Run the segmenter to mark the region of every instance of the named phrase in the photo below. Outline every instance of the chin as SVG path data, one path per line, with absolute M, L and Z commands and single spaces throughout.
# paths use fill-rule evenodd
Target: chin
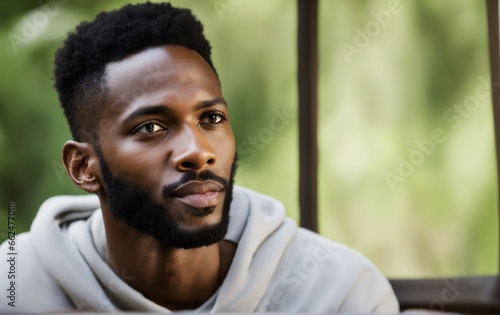
M 187 230 L 192 231 L 201 228 L 213 226 L 221 223 L 222 218 L 222 205 L 218 207 L 200 208 L 187 207 L 189 209 L 179 210 L 180 216 L 177 223 L 178 227 Z

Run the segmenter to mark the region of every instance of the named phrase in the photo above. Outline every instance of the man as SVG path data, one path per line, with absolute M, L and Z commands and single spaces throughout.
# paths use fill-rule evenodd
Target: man
M 63 312 L 72 310 L 112 312 L 116 311 L 161 312 L 184 310 L 204 312 L 230 312 L 393 313 L 398 311 L 398 305 L 390 285 L 371 263 L 358 253 L 340 244 L 328 242 L 316 234 L 297 227 L 285 214 L 283 206 L 273 199 L 241 187 L 233 187 L 237 156 L 226 103 L 210 55 L 210 46 L 203 34 L 203 28 L 189 10 L 174 8 L 168 4 L 143 3 L 100 14 L 93 22 L 80 24 L 56 54 L 55 82 L 74 139 L 63 145 L 63 162 L 70 177 L 76 186 L 93 195 L 53 197 L 42 205 L 29 233 L 22 234 L 16 239 L 18 251 L 13 282 L 6 280 L 3 289 L 14 293 L 15 307 L 7 302 L 0 304 L 0 312 Z M 0 247 L 0 275 L 7 275 L 10 267 L 8 242 Z

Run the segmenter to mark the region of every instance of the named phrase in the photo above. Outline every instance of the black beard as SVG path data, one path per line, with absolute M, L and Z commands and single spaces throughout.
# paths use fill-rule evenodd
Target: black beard
M 192 230 L 184 229 L 172 220 L 167 209 L 153 200 L 148 193 L 117 177 L 113 176 L 99 149 L 97 150 L 100 162 L 100 167 L 103 177 L 109 209 L 113 216 L 123 221 L 131 227 L 146 233 L 157 239 L 164 246 L 188 249 L 211 245 L 222 240 L 227 233 L 229 222 L 229 214 L 233 193 L 234 178 L 237 167 L 237 157 L 236 155 L 232 165 L 229 182 L 208 170 L 198 174 L 193 171 L 186 172 L 178 182 L 162 187 L 162 194 L 164 198 L 181 185 L 192 180 L 211 180 L 216 181 L 223 185 L 225 194 L 220 222 Z M 193 209 L 193 212 L 199 212 L 201 216 L 204 209 Z

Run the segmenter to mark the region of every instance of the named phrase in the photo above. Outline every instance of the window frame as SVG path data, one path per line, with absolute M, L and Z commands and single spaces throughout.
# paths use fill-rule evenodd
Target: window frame
M 298 57 L 299 131 L 299 182 L 300 226 L 318 232 L 317 199 L 318 148 L 317 141 L 317 119 L 318 43 L 317 39 L 318 11 L 318 0 L 298 0 L 298 37 L 297 41 Z M 497 275 L 481 276 L 466 276 L 454 278 L 414 279 L 389 279 L 400 304 L 401 311 L 412 309 L 423 309 L 471 314 L 493 314 L 500 313 L 500 276 L 497 271 Z M 499 12 L 498 0 L 486 0 L 487 13 L 491 84 L 497 166 L 497 181 L 500 177 L 500 49 Z

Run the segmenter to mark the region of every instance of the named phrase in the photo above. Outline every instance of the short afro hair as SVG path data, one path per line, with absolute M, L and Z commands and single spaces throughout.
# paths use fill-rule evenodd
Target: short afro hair
M 152 3 L 148 2 L 134 5 L 129 4 L 117 10 L 99 13 L 93 22 L 83 22 L 78 25 L 74 33 L 69 34 L 61 48 L 55 54 L 55 86 L 73 137 L 77 141 L 90 141 L 93 145 L 97 145 L 98 133 L 97 116 L 102 108 L 106 90 L 106 83 L 104 77 L 106 65 L 111 62 L 119 61 L 129 55 L 154 47 L 166 45 L 180 45 L 196 51 L 211 67 L 217 75 L 211 59 L 211 47 L 204 35 L 202 23 L 187 9 L 173 7 L 170 3 Z

